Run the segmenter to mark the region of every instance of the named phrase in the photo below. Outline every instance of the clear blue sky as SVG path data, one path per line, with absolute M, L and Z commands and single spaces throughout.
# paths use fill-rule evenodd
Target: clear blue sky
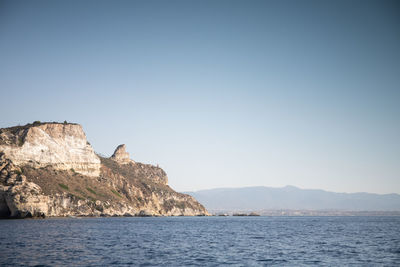
M 172 187 L 181 191 L 211 188 L 261 185 L 274 187 L 289 185 L 343 192 L 400 193 L 400 2 L 394 1 L 107 1 L 0 1 L 0 128 L 35 121 L 70 121 L 82 124 L 94 150 L 110 156 L 117 145 L 125 143 L 134 160 L 147 163 L 158 164 L 166 170 Z

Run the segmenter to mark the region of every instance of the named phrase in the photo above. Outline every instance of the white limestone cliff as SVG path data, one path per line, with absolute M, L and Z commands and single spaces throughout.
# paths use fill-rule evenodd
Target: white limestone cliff
M 15 165 L 29 165 L 36 168 L 45 167 L 49 165 L 56 169 L 63 170 L 68 170 L 72 169 L 77 172 L 89 176 L 99 176 L 100 172 L 100 160 L 87 140 L 81 125 L 76 124 L 48 123 L 44 123 L 17 130 L 17 132 L 7 131 L 6 127 L 0 135 L 0 151 L 4 153 Z

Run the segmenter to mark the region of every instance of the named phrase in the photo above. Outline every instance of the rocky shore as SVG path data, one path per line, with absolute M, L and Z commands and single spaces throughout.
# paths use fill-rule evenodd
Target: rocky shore
M 0 217 L 5 218 L 49 217 L 64 216 L 196 216 L 209 215 L 206 209 L 191 196 L 176 192 L 168 186 L 168 178 L 165 172 L 160 168 L 152 165 L 135 162 L 130 158 L 125 145 L 118 146 L 111 158 L 102 157 L 96 154 L 87 139 L 81 125 L 70 123 L 44 123 L 36 122 L 28 125 L 0 129 Z

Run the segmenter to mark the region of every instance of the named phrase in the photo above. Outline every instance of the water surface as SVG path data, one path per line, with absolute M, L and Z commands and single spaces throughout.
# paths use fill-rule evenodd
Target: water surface
M 277 265 L 281 266 L 322 265 L 373 265 L 400 266 L 400 217 L 167 217 L 163 218 L 96 218 L 29 220 L 0 220 L 0 265 L 7 266 L 25 265 L 30 266 L 107 266 L 111 265 L 122 266 L 134 265 L 147 266 L 155 265 L 176 266 L 185 266 L 189 265 L 208 266 L 226 265 L 249 266 Z

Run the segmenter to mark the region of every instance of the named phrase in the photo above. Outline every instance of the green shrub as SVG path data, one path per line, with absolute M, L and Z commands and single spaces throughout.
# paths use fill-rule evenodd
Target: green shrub
M 21 139 L 19 139 L 18 142 L 18 146 L 21 147 L 24 143 L 25 142 Z
M 186 206 L 185 202 L 181 201 L 177 201 L 175 204 L 175 206 L 179 208 L 180 209 L 185 209 L 186 207 Z
M 105 211 L 104 210 L 102 206 L 97 206 L 96 204 L 95 209 L 101 212 Z
M 61 183 L 57 184 L 62 188 L 66 190 L 69 190 L 69 187 L 66 185 Z
M 94 190 L 89 187 L 85 188 L 91 193 L 95 195 L 97 194 Z
M 122 198 L 121 194 L 120 194 L 116 191 L 112 189 L 111 188 L 111 192 L 115 194 L 117 196 L 121 198 Z

